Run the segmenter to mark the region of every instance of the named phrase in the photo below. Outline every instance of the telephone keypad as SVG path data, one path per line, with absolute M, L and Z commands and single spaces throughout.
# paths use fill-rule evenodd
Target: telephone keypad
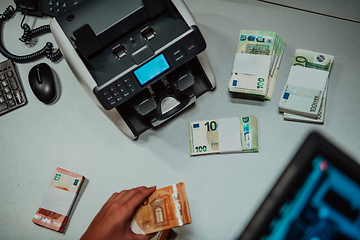
M 42 7 L 42 10 L 44 14 L 49 16 L 54 17 L 72 7 L 73 6 L 84 0 L 47 0 Z

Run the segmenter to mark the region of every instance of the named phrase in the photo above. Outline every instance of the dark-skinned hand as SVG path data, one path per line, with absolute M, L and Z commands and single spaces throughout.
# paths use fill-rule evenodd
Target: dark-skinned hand
M 80 240 L 150 240 L 155 234 L 146 235 L 136 234 L 130 229 L 130 223 L 137 207 L 150 195 L 155 191 L 156 187 L 139 187 L 128 190 L 124 190 L 119 193 L 114 193 L 103 206 L 95 217 Z

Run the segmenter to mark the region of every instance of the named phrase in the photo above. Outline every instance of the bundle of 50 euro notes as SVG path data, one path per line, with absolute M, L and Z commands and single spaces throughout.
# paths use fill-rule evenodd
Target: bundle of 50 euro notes
M 231 76 L 228 86 L 229 91 L 234 95 L 242 95 L 246 97 L 254 97 L 263 100 L 271 100 L 281 61 L 285 49 L 286 43 L 274 32 L 268 31 L 246 30 L 241 30 Z
M 252 115 L 244 117 L 240 117 L 224 118 L 201 121 L 196 121 L 189 123 L 189 130 L 190 152 L 191 156 L 197 155 L 221 153 L 248 152 L 258 152 L 258 129 L 257 118 Z
M 139 234 L 147 234 L 170 229 L 175 227 L 179 227 L 192 222 L 186 190 L 183 182 L 179 182 L 179 183 L 158 189 L 143 202 L 136 211 L 130 226 L 133 232 Z
M 286 84 L 281 98 L 279 104 L 279 111 L 284 113 L 284 119 L 298 121 L 320 123 L 324 123 L 329 74 L 334 60 L 334 56 L 325 54 L 301 49 L 297 49 L 292 60 L 292 64 Z
M 69 171 L 58 167 L 56 170 L 50 183 L 50 186 L 38 210 L 32 220 L 36 224 L 60 232 L 64 232 L 65 228 L 67 224 L 69 215 L 76 198 L 85 179 L 84 176 Z

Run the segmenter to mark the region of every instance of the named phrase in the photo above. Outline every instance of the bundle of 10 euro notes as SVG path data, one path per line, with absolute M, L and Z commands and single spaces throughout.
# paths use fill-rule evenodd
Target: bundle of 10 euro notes
M 163 188 L 158 189 L 143 202 L 136 211 L 131 224 L 131 228 L 134 233 L 141 234 L 146 234 L 153 233 L 185 225 L 192 222 L 188 200 L 184 183 L 180 182 Z
M 286 44 L 275 32 L 268 31 L 246 30 L 241 30 L 231 76 L 228 86 L 229 92 L 233 94 L 233 96 L 241 96 L 259 99 L 262 100 L 271 100 L 271 99 L 275 85 Z
M 301 49 L 297 49 L 292 60 L 292 64 L 286 84 L 281 98 L 279 104 L 279 111 L 284 113 L 284 119 L 297 121 L 317 123 L 324 123 L 329 74 L 334 60 L 334 56 L 325 54 Z
M 258 152 L 258 127 L 257 118 L 252 115 L 244 117 L 223 118 L 203 121 L 196 121 L 189 123 L 189 130 L 190 152 L 191 156 L 197 155 L 221 153 L 248 152 Z

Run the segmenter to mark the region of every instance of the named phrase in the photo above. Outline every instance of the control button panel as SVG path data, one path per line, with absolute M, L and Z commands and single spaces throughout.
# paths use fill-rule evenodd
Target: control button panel
M 125 101 L 135 94 L 136 90 L 135 83 L 136 80 L 129 77 L 122 77 L 109 86 L 102 90 L 97 94 L 98 98 L 104 107 L 104 108 L 108 110 L 113 108 Z
M 196 51 L 198 47 L 194 39 L 191 40 L 184 45 L 185 49 L 187 53 L 187 54 L 191 54 L 191 53 Z
M 184 54 L 182 48 L 177 48 L 176 50 L 172 52 L 172 56 L 175 60 L 177 62 L 183 59 L 184 58 Z

